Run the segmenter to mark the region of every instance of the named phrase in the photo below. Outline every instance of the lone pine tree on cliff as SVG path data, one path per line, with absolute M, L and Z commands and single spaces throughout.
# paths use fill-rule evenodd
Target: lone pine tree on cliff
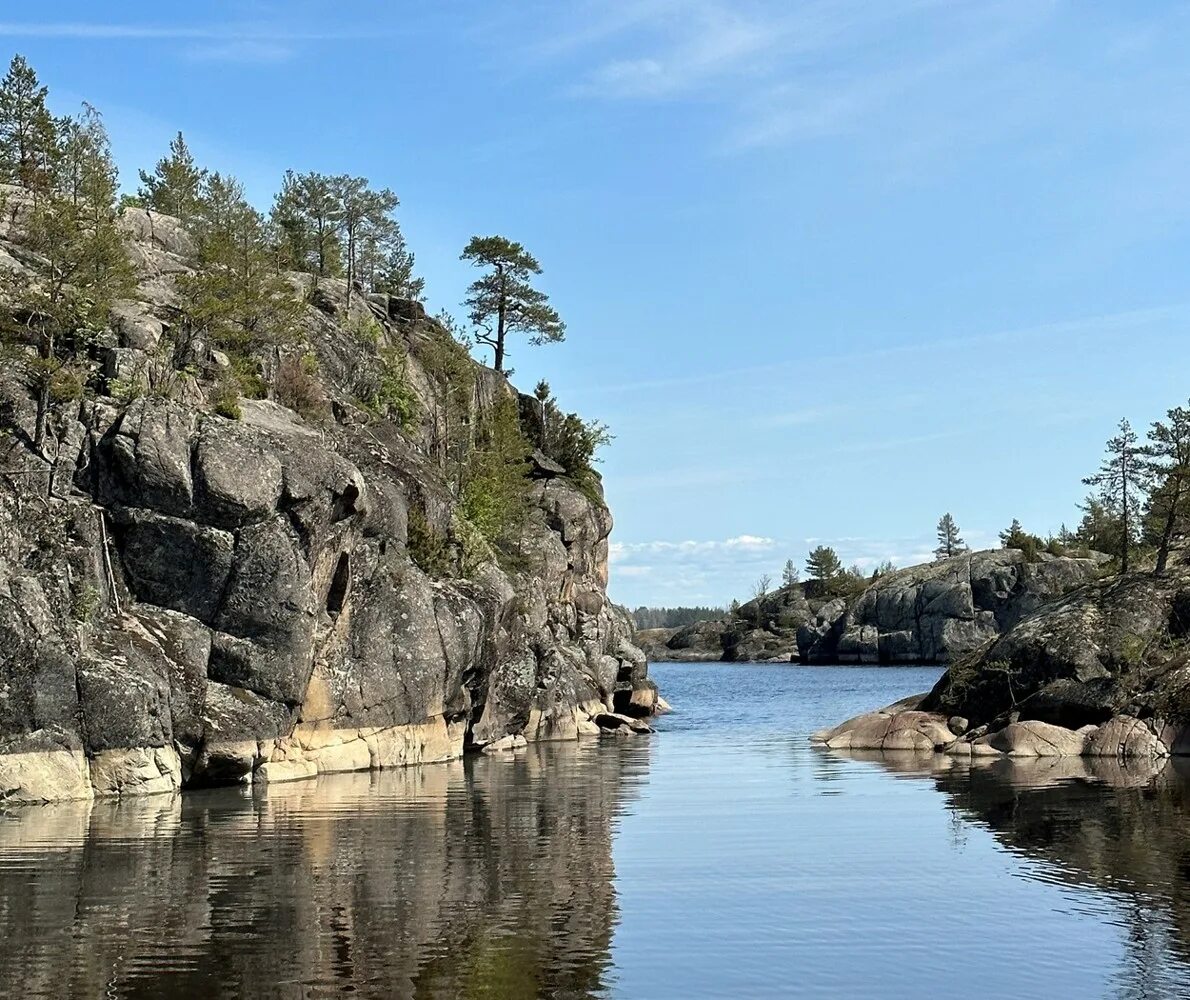
M 842 564 L 836 552 L 830 546 L 818 545 L 808 556 L 806 566 L 807 573 L 819 594 L 826 594 L 831 592 L 842 571 Z
M 939 559 L 949 558 L 966 550 L 966 546 L 960 535 L 958 526 L 952 515 L 948 512 L 943 515 L 937 526 L 937 533 L 938 545 L 935 549 L 935 556 Z
M 530 284 L 531 277 L 541 273 L 541 265 L 521 244 L 499 236 L 477 237 L 471 239 L 460 257 L 487 271 L 469 287 L 464 303 L 468 308 L 471 321 L 480 329 L 475 339 L 493 348 L 495 371 L 504 371 L 506 337 L 511 333 L 526 334 L 534 346 L 564 340 L 565 326 L 545 294 Z
M 1118 424 L 1118 434 L 1108 440 L 1105 457 L 1097 473 L 1084 479 L 1084 484 L 1098 486 L 1100 503 L 1118 529 L 1118 551 L 1121 573 L 1128 573 L 1130 552 L 1134 541 L 1144 482 L 1147 474 L 1137 436 L 1126 417 Z

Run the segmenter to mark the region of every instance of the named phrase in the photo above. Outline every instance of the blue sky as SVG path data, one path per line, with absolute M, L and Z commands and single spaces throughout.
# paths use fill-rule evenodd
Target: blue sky
M 616 437 L 601 466 L 616 521 L 611 592 L 623 603 L 725 602 L 819 541 L 834 545 L 847 563 L 925 559 L 939 514 L 952 511 L 972 544 L 989 544 L 1013 516 L 1040 534 L 1076 520 L 1085 477 L 1121 415 L 1142 426 L 1187 397 L 1190 354 L 1190 8 L 1181 3 L 1118 4 L 1037 0 L 630 0 L 330 4 L 272 3 L 3 5 L 0 34 L 36 66 L 59 110 L 87 98 L 104 112 L 128 184 L 181 128 L 204 165 L 236 173 L 265 207 L 286 167 L 363 174 L 401 196 L 400 217 L 426 279 L 430 309 L 457 308 L 470 273 L 456 258 L 471 234 L 501 233 L 524 242 L 545 264 L 543 284 L 569 325 L 566 343 L 537 349 L 513 344 L 511 362 L 523 387 L 548 377 L 565 405 L 609 422 Z

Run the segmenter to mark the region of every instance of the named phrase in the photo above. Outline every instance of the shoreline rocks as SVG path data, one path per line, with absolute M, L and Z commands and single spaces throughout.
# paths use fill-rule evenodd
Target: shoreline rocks
M 895 751 L 977 757 L 1088 757 L 1154 759 L 1177 755 L 1190 755 L 1190 744 L 1185 727 L 1145 721 L 1126 715 L 1116 715 L 1100 726 L 1089 725 L 1073 730 L 1037 720 L 1014 721 L 989 732 L 987 726 L 956 734 L 955 720 L 920 708 L 927 695 L 918 695 L 874 712 L 865 713 L 810 735 L 810 742 L 837 750 Z

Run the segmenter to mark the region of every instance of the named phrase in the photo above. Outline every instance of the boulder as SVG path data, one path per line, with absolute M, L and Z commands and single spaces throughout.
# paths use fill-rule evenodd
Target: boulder
M 1036 757 L 1051 757 L 1078 756 L 1083 753 L 1087 742 L 1085 734 L 1034 720 L 1011 723 L 999 731 L 986 735 L 974 741 L 974 745 L 986 745 L 1001 753 L 1011 756 Z
M 1169 755 L 1169 749 L 1147 725 L 1138 719 L 1124 715 L 1118 715 L 1107 721 L 1090 736 L 1085 749 L 1086 755 L 1097 757 L 1139 758 L 1161 758 Z
M 936 748 L 950 744 L 955 739 L 942 716 L 912 710 L 900 711 L 883 710 L 855 717 L 831 729 L 813 734 L 812 740 L 823 744 L 832 749 L 933 752 Z

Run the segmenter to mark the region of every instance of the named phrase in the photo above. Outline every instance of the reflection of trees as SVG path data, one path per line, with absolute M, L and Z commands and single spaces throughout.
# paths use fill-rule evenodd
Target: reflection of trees
M 0 994 L 27 996 L 290 996 L 355 995 L 418 998 L 587 997 L 603 989 L 615 916 L 611 846 L 613 820 L 647 766 L 647 743 L 535 747 L 509 757 L 274 786 L 264 795 L 227 791 L 27 809 L 0 816 L 0 923 L 5 959 L 0 965 Z
M 1045 878 L 1106 890 L 1115 896 L 1127 930 L 1126 966 L 1116 975 L 1120 997 L 1141 998 L 1169 995 L 1162 983 L 1170 962 L 1190 962 L 1190 758 L 1144 761 L 1086 758 L 1003 758 L 972 762 L 938 755 L 888 754 L 851 752 L 848 757 L 871 760 L 896 772 L 931 778 L 947 798 L 947 805 L 968 821 L 987 827 L 1006 848 L 1040 863 Z M 1174 977 L 1185 977 L 1184 967 L 1172 971 Z

